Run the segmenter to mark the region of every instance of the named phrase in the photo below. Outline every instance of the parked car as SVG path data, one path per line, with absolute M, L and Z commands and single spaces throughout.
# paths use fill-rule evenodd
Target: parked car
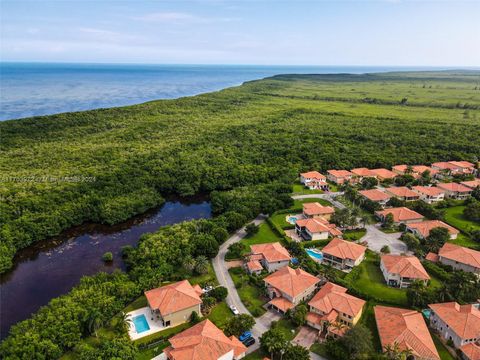
M 203 293 L 207 293 L 214 289 L 214 287 L 209 285 L 202 289 L 203 291 Z
M 243 340 L 243 344 L 247 347 L 250 347 L 251 346 L 256 342 L 254 338 L 252 337 L 247 338 L 244 342 Z
M 250 331 L 246 331 L 239 336 L 239 340 L 242 342 L 246 340 L 251 337 L 252 337 L 252 335 Z
M 234 305 L 230 305 L 230 308 L 234 315 L 239 315 L 239 311 L 238 310 Z

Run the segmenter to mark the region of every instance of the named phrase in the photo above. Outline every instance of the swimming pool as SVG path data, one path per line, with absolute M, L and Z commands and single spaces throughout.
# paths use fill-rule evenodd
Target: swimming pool
M 313 249 L 306 249 L 306 251 L 309 256 L 315 260 L 320 261 L 323 259 L 323 255 L 319 250 Z
M 422 311 L 422 312 L 425 317 L 425 318 L 429 319 L 431 314 L 431 310 L 429 309 L 425 309 L 423 310 Z
M 146 319 L 145 315 L 141 314 L 132 318 L 132 321 L 135 327 L 137 333 L 141 333 L 150 330 L 147 319 Z
M 288 218 L 288 222 L 291 224 L 296 224 L 297 219 L 298 221 L 297 217 L 293 216 L 291 216 Z

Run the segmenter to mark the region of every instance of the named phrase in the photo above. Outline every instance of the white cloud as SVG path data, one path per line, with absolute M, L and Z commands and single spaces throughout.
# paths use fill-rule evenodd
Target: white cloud
M 196 15 L 190 13 L 180 12 L 156 12 L 134 17 L 132 18 L 135 20 L 147 22 L 170 23 L 182 24 L 203 23 L 230 22 L 240 20 L 237 18 L 229 18 L 225 17 L 217 18 L 204 17 Z

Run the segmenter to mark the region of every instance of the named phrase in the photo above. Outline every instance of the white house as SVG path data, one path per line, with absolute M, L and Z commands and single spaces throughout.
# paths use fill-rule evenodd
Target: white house
M 410 286 L 413 281 L 422 281 L 426 286 L 430 278 L 430 277 L 422 265 L 417 257 L 413 256 L 393 255 L 388 254 L 381 256 L 380 268 L 387 284 L 393 287 L 406 288 Z

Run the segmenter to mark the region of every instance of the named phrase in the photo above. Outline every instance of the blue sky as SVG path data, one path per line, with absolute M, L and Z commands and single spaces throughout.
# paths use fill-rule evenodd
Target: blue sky
M 195 1 L 127 1 L 121 0 L 47 1 L 1 0 L 1 60 L 7 61 L 107 62 L 124 63 L 267 64 L 441 66 L 480 66 L 480 0 L 468 1 L 404 1 L 400 0 L 356 1 L 300 1 L 260 1 L 256 0 L 234 1 L 199 0 Z

